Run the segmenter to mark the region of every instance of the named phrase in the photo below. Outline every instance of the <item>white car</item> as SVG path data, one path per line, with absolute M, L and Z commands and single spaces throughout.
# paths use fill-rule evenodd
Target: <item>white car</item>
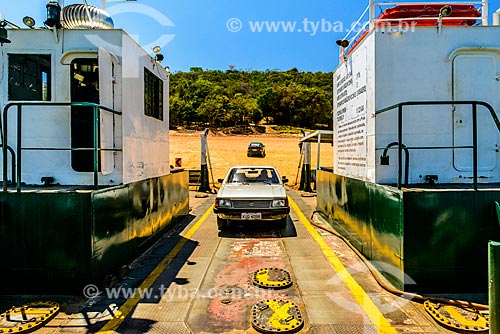
M 217 223 L 220 230 L 225 228 L 229 220 L 240 221 L 252 221 L 256 220 L 277 222 L 281 228 L 286 225 L 286 218 L 290 211 L 288 200 L 284 186 L 284 182 L 288 181 L 286 177 L 280 178 L 276 168 L 269 166 L 236 166 L 230 168 L 224 179 L 218 179 L 222 184 L 215 200 L 214 212 L 217 216 Z

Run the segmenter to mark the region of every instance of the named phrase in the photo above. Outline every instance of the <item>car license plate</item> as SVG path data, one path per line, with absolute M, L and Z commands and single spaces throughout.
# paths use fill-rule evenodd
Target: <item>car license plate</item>
M 259 212 L 257 213 L 241 213 L 241 219 L 261 219 L 262 217 L 261 213 Z

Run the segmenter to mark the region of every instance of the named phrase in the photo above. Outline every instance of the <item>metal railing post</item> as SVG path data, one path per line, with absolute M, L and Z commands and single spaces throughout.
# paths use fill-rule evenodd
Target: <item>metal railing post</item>
M 482 8 L 481 12 L 482 16 L 482 25 L 484 26 L 488 26 L 489 22 L 488 21 L 489 9 L 488 0 L 482 0 Z
M 319 169 L 320 165 L 320 161 L 321 145 L 321 134 L 319 131 L 318 136 L 317 144 L 318 142 L 317 151 L 317 160 L 316 169 Z
M 398 185 L 397 183 L 398 189 L 401 189 L 402 183 L 402 146 L 403 122 L 402 117 L 403 105 L 399 103 L 398 108 Z
M 98 169 L 99 159 L 99 122 L 100 124 L 99 110 L 98 105 L 94 105 L 93 107 L 94 131 L 93 137 L 94 145 L 94 155 L 93 153 L 94 161 L 94 171 L 93 169 L 94 177 L 94 189 L 98 189 L 98 173 L 99 167 Z
M 490 334 L 500 334 L 500 262 L 500 242 L 491 241 L 489 242 L 488 257 L 488 290 L 490 328 Z
M 17 108 L 17 162 L 17 179 L 16 181 L 12 180 L 12 182 L 16 182 L 16 191 L 19 192 L 21 191 L 21 176 L 22 164 L 21 159 L 22 137 L 22 105 L 18 103 Z
M 7 111 L 10 106 L 6 105 L 3 110 L 3 124 L 0 125 L 3 129 L 2 134 L 2 154 L 3 160 L 2 164 L 3 168 L 3 180 L 2 189 L 5 193 L 7 190 L 7 166 L 8 168 L 7 159 L 7 148 L 6 150 L 7 144 Z
M 375 24 L 375 9 L 376 3 L 375 5 L 375 0 L 370 0 L 369 3 L 369 27 L 371 31 L 374 28 Z
M 474 190 L 478 190 L 478 162 L 477 141 L 477 104 L 473 102 L 472 107 L 472 112 L 473 120 L 472 118 L 473 126 L 473 130 L 472 128 L 473 136 L 473 178 Z

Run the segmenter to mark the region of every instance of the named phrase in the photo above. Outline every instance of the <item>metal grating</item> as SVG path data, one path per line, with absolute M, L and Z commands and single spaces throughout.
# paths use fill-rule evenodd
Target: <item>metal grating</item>
M 309 329 L 308 334 L 339 334 L 341 333 L 337 332 L 334 325 L 314 325 Z
M 335 330 L 336 333 L 349 334 L 378 334 L 379 332 L 375 327 L 370 325 L 356 324 L 342 324 L 340 325 L 334 325 L 332 326 Z
M 146 333 L 157 334 L 162 334 L 166 333 L 171 334 L 191 334 L 191 332 L 184 322 L 157 322 L 149 320 L 141 319 L 129 319 L 121 325 L 119 329 L 118 333 L 129 334 L 141 334 Z
M 263 208 L 270 208 L 271 206 L 271 201 L 269 200 L 236 200 L 234 201 L 233 202 L 233 207 L 236 208 L 254 208 L 258 209 Z
M 314 325 L 309 329 L 308 334 L 373 334 L 380 333 L 373 326 L 365 325 L 349 325 L 351 324 L 339 325 L 325 324 L 323 325 Z M 412 332 L 412 334 L 416 334 L 418 333 Z

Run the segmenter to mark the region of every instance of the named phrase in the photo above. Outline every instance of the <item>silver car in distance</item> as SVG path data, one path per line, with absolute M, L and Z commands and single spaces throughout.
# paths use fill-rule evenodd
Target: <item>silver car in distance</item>
M 229 220 L 240 221 L 272 221 L 277 223 L 281 227 L 286 226 L 286 218 L 290 211 L 288 200 L 284 186 L 284 182 L 288 181 L 286 177 L 280 178 L 276 168 L 269 166 L 236 166 L 230 168 L 224 179 L 217 180 L 222 184 L 217 194 L 215 201 L 214 212 L 217 216 L 217 223 L 220 230 L 225 228 Z

